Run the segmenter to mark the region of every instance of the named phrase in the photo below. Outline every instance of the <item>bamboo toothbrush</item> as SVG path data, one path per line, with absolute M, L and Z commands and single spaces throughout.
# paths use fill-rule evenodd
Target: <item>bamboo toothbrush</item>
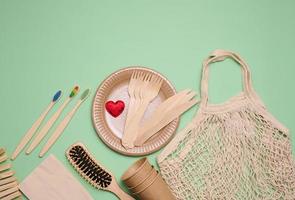
M 60 99 L 62 92 L 61 90 L 60 90 L 56 92 L 52 99 L 50 103 L 40 116 L 35 122 L 32 126 L 27 132 L 18 145 L 15 150 L 13 154 L 12 155 L 11 159 L 14 160 L 22 150 L 29 141 L 31 139 L 38 128 L 48 113 L 58 100 Z
M 40 153 L 39 156 L 39 157 L 43 157 L 43 156 L 51 147 L 62 133 L 74 115 L 77 110 L 84 101 L 86 100 L 90 93 L 90 89 L 88 89 L 84 91 L 81 96 L 77 103 L 74 107 L 63 120 L 58 126 L 43 148 Z
M 75 86 L 72 90 L 70 94 L 66 100 L 52 116 L 42 128 L 27 150 L 26 153 L 26 154 L 30 154 L 47 134 L 49 130 L 59 117 L 65 108 L 73 98 L 74 97 L 76 96 L 79 91 L 79 86 Z

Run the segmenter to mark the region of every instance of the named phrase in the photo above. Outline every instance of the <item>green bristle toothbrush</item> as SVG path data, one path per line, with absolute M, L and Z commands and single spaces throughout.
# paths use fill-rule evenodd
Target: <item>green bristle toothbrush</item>
M 30 140 L 33 136 L 36 131 L 46 116 L 51 109 L 56 103 L 60 98 L 62 94 L 62 91 L 60 90 L 56 92 L 52 99 L 50 103 L 40 116 L 35 122 L 30 129 L 29 129 L 20 142 L 13 153 L 11 159 L 14 160 L 26 145 Z
M 75 113 L 82 103 L 86 100 L 90 93 L 90 89 L 88 89 L 84 91 L 81 96 L 77 103 L 74 107 L 63 120 L 58 126 L 43 148 L 40 153 L 39 156 L 39 157 L 43 157 L 44 155 L 51 147 L 59 137 L 62 133 L 74 115 Z

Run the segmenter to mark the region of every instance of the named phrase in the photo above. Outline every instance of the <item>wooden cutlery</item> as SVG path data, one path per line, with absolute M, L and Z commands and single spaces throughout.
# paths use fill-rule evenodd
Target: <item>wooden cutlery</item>
M 135 146 L 141 146 L 150 138 L 167 125 L 176 118 L 178 117 L 193 106 L 199 102 L 199 101 L 195 99 L 191 99 L 186 102 L 178 105 L 176 105 L 161 115 L 152 115 L 150 120 L 157 121 L 152 123 L 149 122 L 148 121 L 146 125 L 145 123 L 141 129 L 139 129 L 137 137 L 135 142 Z
M 135 113 L 134 112 L 137 108 L 140 101 L 138 92 L 139 84 L 143 81 L 144 75 L 143 77 L 143 72 L 135 71 L 134 71 L 130 79 L 128 87 L 128 93 L 130 98 L 128 111 L 125 124 L 125 128 L 128 127 L 131 116 Z
M 144 142 L 145 142 L 160 130 L 176 118 L 196 104 L 198 101 L 194 98 L 197 94 L 191 90 L 187 89 L 180 92 L 164 101 L 155 111 L 152 116 L 148 119 L 138 131 L 137 137 L 135 142 L 135 146 L 142 146 Z
M 159 106 L 152 115 L 147 121 L 143 123 L 142 127 L 139 126 L 143 116 L 147 108 L 150 103 L 158 94 L 162 85 L 163 79 L 156 75 L 150 73 L 146 73 L 139 71 L 134 71 L 131 76 L 128 88 L 128 92 L 130 97 L 129 109 L 127 114 L 124 132 L 122 140 L 122 144 L 126 149 L 130 149 L 136 146 L 141 146 L 150 138 L 154 135 L 160 130 L 193 106 L 199 102 L 194 98 L 196 95 L 196 93 L 189 89 L 184 90 L 167 99 L 161 104 Z
M 128 112 L 122 141 L 122 145 L 127 149 L 134 148 L 134 142 L 137 136 L 137 131 L 141 120 L 149 104 L 158 94 L 160 90 L 163 80 L 162 78 L 156 75 L 150 73 L 146 73 L 135 71 L 132 75 L 130 81 L 128 90 L 130 97 L 129 111 Z

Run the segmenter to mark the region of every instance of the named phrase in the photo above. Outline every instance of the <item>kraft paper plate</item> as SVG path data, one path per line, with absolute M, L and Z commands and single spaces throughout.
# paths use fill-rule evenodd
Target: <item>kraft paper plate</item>
M 98 135 L 105 144 L 115 151 L 125 155 L 134 156 L 140 156 L 152 153 L 164 146 L 171 140 L 179 124 L 179 118 L 176 119 L 161 130 L 153 137 L 148 140 L 142 147 L 136 147 L 127 150 L 122 146 L 121 142 L 129 103 L 128 84 L 131 76 L 134 70 L 146 71 L 157 75 L 163 78 L 163 83 L 158 96 L 150 103 L 144 115 L 142 122 L 144 122 L 151 114 L 159 104 L 169 97 L 177 93 L 171 83 L 162 75 L 150 69 L 142 67 L 128 67 L 115 72 L 105 79 L 101 84 L 97 90 L 93 101 L 92 116 L 94 126 Z M 105 109 L 105 103 L 110 100 L 115 102 L 118 100 L 122 100 L 125 104 L 125 108 L 121 115 L 116 118 L 112 117 Z

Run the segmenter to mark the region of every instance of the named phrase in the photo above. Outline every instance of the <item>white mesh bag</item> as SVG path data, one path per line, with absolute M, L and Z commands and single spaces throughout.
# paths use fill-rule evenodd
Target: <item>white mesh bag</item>
M 256 94 L 252 87 L 249 69 L 245 62 L 235 53 L 223 50 L 216 50 L 213 54 L 204 61 L 201 85 L 201 101 L 199 110 L 191 123 L 172 140 L 158 157 L 158 163 L 163 177 L 170 187 L 177 199 L 183 199 L 187 200 L 196 199 L 211 199 L 250 200 L 254 199 L 273 200 L 295 200 L 295 166 L 292 158 L 291 151 L 290 137 L 287 129 L 268 113 L 266 109 Z M 216 105 L 208 104 L 208 67 L 210 63 L 221 61 L 227 58 L 231 58 L 241 65 L 243 73 L 243 83 L 244 89 L 241 94 L 232 98 L 225 103 Z

